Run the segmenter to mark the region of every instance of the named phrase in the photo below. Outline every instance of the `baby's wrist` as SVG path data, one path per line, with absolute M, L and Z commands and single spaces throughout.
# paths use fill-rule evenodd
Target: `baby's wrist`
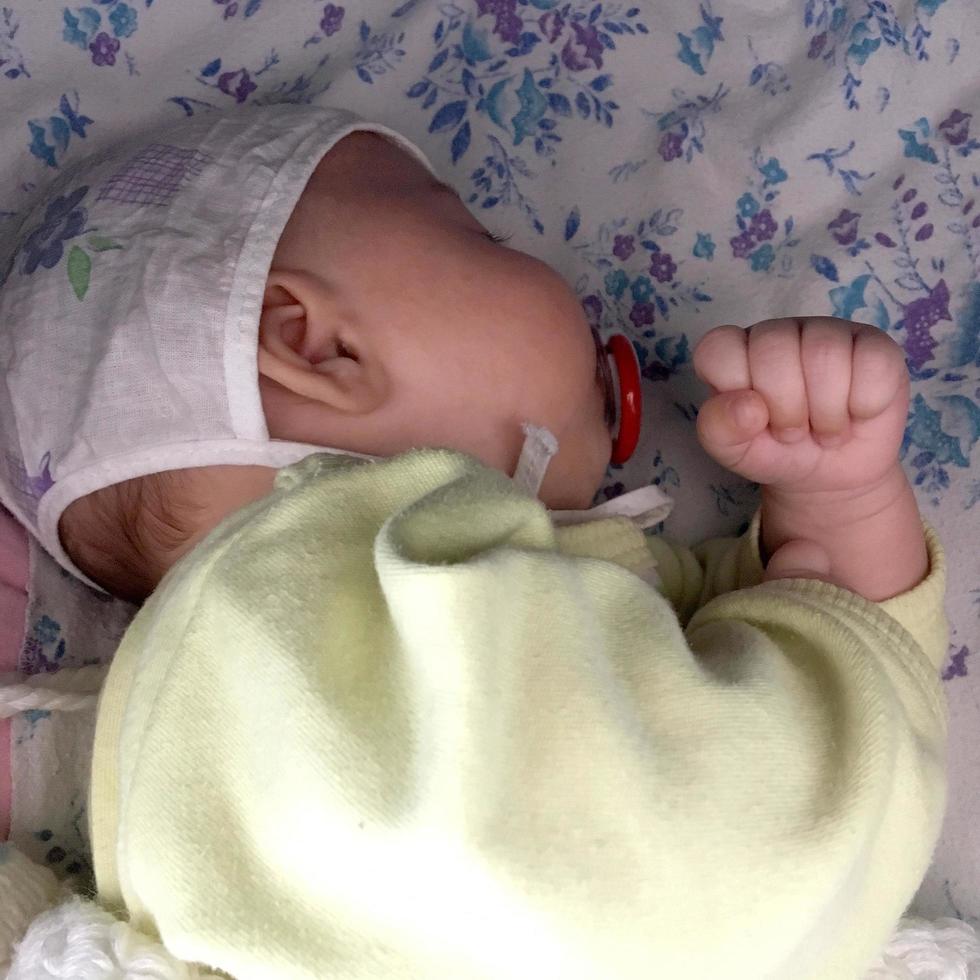
M 833 580 L 873 601 L 880 601 L 908 590 L 918 584 L 928 571 L 928 559 L 921 519 L 912 489 L 898 461 L 881 479 L 867 486 L 843 491 L 788 491 L 773 487 L 763 487 L 760 545 L 764 562 L 787 542 L 801 540 L 815 542 L 829 554 Z
M 787 489 L 772 485 L 762 486 L 763 509 L 780 516 L 802 529 L 809 528 L 820 535 L 858 525 L 892 507 L 906 495 L 911 489 L 901 465 L 897 462 L 879 478 L 863 486 L 838 490 Z

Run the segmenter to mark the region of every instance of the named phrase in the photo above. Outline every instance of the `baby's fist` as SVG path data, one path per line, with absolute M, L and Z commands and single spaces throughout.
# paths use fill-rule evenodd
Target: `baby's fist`
M 909 379 L 902 350 L 878 328 L 832 318 L 766 320 L 746 330 L 735 326 L 719 326 L 701 339 L 694 353 L 695 373 L 712 388 L 712 395 L 700 409 L 697 428 L 703 448 L 723 466 L 754 482 L 793 490 L 844 491 L 870 486 L 895 465 L 904 430 L 909 398 Z

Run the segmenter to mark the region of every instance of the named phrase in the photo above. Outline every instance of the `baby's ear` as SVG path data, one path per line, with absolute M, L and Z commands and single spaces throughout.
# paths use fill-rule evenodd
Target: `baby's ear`
M 322 280 L 305 272 L 274 271 L 267 282 L 259 328 L 258 373 L 296 394 L 348 414 L 366 414 L 381 406 L 387 395 L 387 377 L 377 353 L 368 349 L 362 332 L 344 317 L 336 296 Z

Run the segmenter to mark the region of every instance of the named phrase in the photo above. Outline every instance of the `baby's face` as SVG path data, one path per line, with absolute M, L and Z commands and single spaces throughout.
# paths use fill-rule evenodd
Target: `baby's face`
M 552 508 L 587 508 L 597 490 L 610 457 L 611 437 L 604 419 L 604 393 L 597 375 L 595 346 L 578 300 L 562 279 L 544 263 L 495 241 L 450 189 L 438 183 L 423 166 L 392 142 L 373 134 L 359 133 L 342 140 L 321 162 L 281 238 L 272 271 L 299 272 L 313 285 L 305 315 L 338 325 L 338 354 L 354 347 L 361 362 L 351 370 L 372 370 L 380 396 L 348 411 L 314 411 L 266 377 L 261 378 L 263 401 L 271 435 L 383 456 L 421 447 L 446 447 L 471 453 L 486 464 L 513 474 L 523 441 L 522 422 L 547 426 L 561 446 L 549 469 L 540 497 Z

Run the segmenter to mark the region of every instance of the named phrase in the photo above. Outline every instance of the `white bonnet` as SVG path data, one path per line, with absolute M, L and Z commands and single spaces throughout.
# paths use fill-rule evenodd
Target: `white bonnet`
M 77 498 L 122 480 L 176 468 L 221 464 L 285 466 L 323 448 L 269 439 L 258 388 L 257 341 L 262 298 L 273 254 L 286 223 L 315 166 L 337 141 L 355 130 L 375 131 L 396 141 L 432 169 L 420 150 L 383 126 L 366 123 L 346 111 L 310 106 L 279 105 L 196 116 L 141 140 L 122 143 L 62 174 L 0 247 L 0 499 L 64 568 L 87 582 L 62 549 L 57 532 L 60 515 Z

